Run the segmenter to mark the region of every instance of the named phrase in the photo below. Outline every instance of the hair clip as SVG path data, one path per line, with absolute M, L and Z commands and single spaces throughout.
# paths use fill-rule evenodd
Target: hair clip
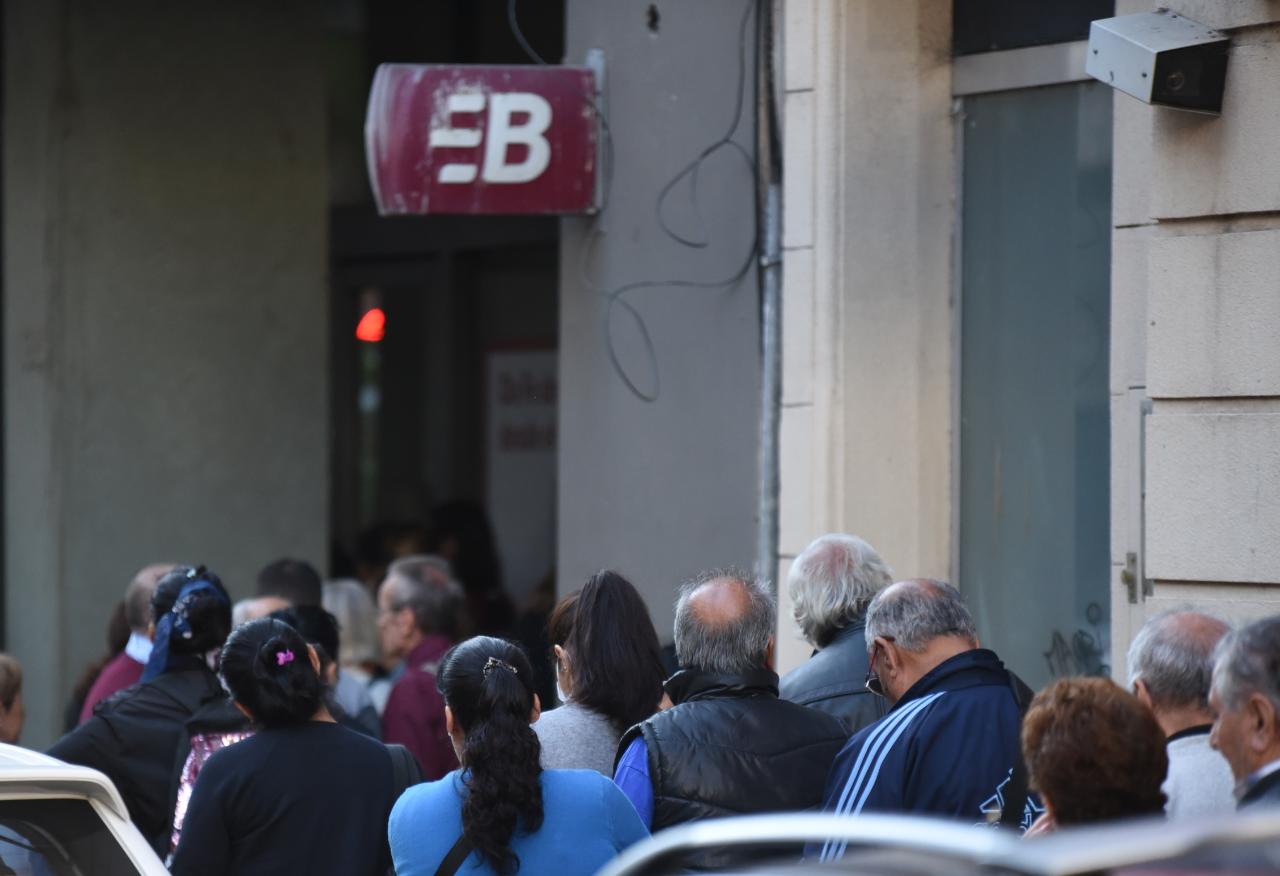
M 483 677 L 487 678 L 491 670 L 495 668 L 501 668 L 510 672 L 514 675 L 518 675 L 518 670 L 514 665 L 492 656 L 488 658 L 483 668 Z
M 277 666 L 283 666 L 294 661 L 295 656 L 292 650 L 283 650 L 276 654 Z

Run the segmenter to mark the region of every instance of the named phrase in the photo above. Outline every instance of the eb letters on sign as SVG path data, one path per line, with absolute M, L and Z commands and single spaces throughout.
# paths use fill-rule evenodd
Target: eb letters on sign
M 594 208 L 598 133 L 594 107 L 594 72 L 585 67 L 382 65 L 374 78 L 365 130 L 370 178 L 380 214 L 475 213 L 584 213 Z

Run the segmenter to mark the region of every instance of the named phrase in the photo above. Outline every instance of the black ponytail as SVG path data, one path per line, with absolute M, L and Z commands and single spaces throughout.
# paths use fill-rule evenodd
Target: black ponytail
M 311 662 L 307 643 L 295 629 L 280 620 L 264 618 L 246 623 L 235 629 L 227 640 L 221 654 L 220 669 L 223 680 L 235 700 L 248 709 L 256 723 L 266 728 L 303 724 L 311 719 L 324 703 L 325 687 Z
M 463 833 L 470 844 L 502 876 L 512 876 L 519 868 L 519 859 L 509 846 L 517 829 L 527 833 L 538 831 L 543 822 L 543 803 L 540 780 L 540 744 L 529 723 L 535 700 L 533 672 L 526 656 L 516 645 L 491 637 L 476 637 L 454 647 L 444 656 L 437 674 L 438 687 L 464 735 L 462 758 L 467 793 L 462 810 Z

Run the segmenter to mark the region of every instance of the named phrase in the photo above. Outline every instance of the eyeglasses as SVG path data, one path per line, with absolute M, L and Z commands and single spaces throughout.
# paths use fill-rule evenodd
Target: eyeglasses
M 885 693 L 882 682 L 875 670 L 875 660 L 879 645 L 873 644 L 868 659 L 868 668 L 864 682 L 864 686 L 867 691 L 879 697 L 885 697 Z M 895 641 L 894 637 L 888 636 L 881 636 L 883 640 L 889 642 Z

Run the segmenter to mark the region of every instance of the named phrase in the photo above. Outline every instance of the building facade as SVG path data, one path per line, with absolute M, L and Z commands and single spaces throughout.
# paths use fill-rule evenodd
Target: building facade
M 917 0 L 892 4 L 816 0 L 781 4 L 786 224 L 780 576 L 810 538 L 827 530 L 855 531 L 877 546 L 899 575 L 935 575 L 955 581 L 973 604 L 985 639 L 1034 682 L 1070 672 L 1123 672 L 1123 651 L 1142 620 L 1153 611 L 1190 604 L 1239 621 L 1280 610 L 1280 550 L 1269 536 L 1280 524 L 1280 356 L 1276 272 L 1280 166 L 1267 157 L 1279 123 L 1280 15 L 1268 2 L 1173 2 L 1160 4 L 1232 36 L 1227 87 L 1221 118 L 1148 106 L 1084 76 L 1087 19 L 1152 10 L 1153 3 L 1047 4 Z M 807 652 L 783 613 L 783 662 L 793 663 Z

